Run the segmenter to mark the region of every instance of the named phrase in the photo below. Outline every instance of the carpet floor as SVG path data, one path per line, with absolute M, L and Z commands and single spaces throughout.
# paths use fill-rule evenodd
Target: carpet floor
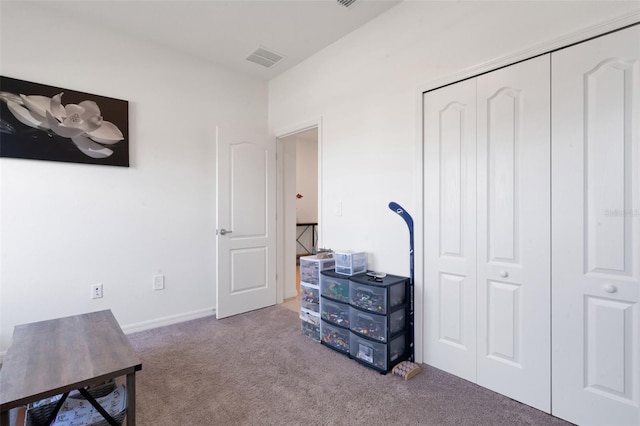
M 382 375 L 303 336 L 300 331 L 300 321 L 296 313 L 279 305 L 220 320 L 210 317 L 128 335 L 132 344 L 141 357 L 143 369 L 137 375 L 137 421 L 142 426 L 207 425 L 497 425 L 570 425 L 564 421 L 437 369 L 425 365 L 419 375 L 407 381 L 393 374 Z

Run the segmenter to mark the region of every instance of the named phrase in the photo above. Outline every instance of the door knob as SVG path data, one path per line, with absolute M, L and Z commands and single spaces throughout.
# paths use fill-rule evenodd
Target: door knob
M 232 233 L 234 231 L 229 230 L 225 230 L 223 227 L 222 229 L 220 229 L 219 233 L 220 235 L 224 235 Z
M 507 271 L 502 271 L 499 273 L 500 277 L 505 278 L 507 278 L 509 275 Z
M 609 283 L 608 283 L 603 286 L 604 291 L 608 293 L 614 293 L 617 291 L 617 287 Z

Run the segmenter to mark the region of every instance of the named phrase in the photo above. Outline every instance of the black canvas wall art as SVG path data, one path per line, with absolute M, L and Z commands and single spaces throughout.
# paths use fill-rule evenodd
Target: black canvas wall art
M 128 102 L 116 99 L 0 76 L 0 157 L 5 157 L 122 166 L 129 167 L 128 112 Z

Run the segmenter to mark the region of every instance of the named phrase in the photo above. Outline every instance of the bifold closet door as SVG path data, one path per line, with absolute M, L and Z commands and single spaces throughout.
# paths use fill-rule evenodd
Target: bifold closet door
M 477 77 L 477 144 L 477 323 L 478 331 L 477 384 L 488 388 L 546 412 L 551 410 L 550 356 L 551 348 L 550 231 L 550 57 L 545 55 Z
M 552 253 L 553 371 L 552 380 L 553 414 L 578 424 L 611 425 L 640 425 L 640 25 L 555 52 L 552 57 L 552 104 L 553 116 Z
M 550 147 L 549 55 L 540 57 L 424 94 L 425 282 L 425 361 L 429 364 L 548 412 L 550 407 Z
M 476 381 L 476 143 L 476 80 L 471 79 L 424 94 L 424 172 L 425 256 L 424 260 L 426 289 L 425 294 L 425 344 L 424 351 L 426 363 L 471 381 Z

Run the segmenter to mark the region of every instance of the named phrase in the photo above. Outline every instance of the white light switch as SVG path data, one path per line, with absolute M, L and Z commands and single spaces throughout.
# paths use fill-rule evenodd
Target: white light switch
M 156 290 L 163 290 L 164 288 L 164 276 L 162 275 L 155 275 L 153 278 L 153 289 Z

